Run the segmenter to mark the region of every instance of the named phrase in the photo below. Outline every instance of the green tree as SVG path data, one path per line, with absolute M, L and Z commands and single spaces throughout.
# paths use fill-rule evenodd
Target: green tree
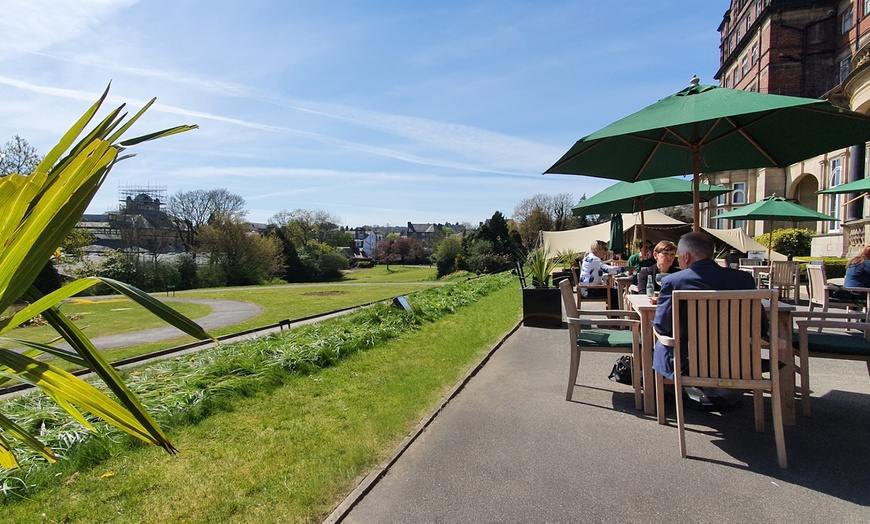
M 74 228 L 60 246 L 64 257 L 73 262 L 81 260 L 85 253 L 85 249 L 96 241 L 96 237 L 86 229 Z
M 6 176 L 12 174 L 17 174 L 25 176 L 29 175 L 36 169 L 40 162 L 41 158 L 34 147 L 30 145 L 27 141 L 16 134 L 10 141 L 6 143 L 0 151 L 0 176 Z
M 203 189 L 188 191 L 179 191 L 170 197 L 167 207 L 167 211 L 174 221 L 177 232 L 187 250 L 193 252 L 197 248 L 199 231 L 216 217 L 230 217 L 234 219 L 243 219 L 247 214 L 244 198 L 223 188 L 216 188 L 207 190 Z
M 332 237 L 338 236 L 340 218 L 322 210 L 313 210 L 297 209 L 293 211 L 282 211 L 273 215 L 269 222 L 285 229 L 287 235 L 298 249 L 302 248 L 310 242 L 326 242 Z M 338 246 L 346 246 L 347 242 L 343 244 L 334 244 Z
M 461 238 L 457 236 L 445 237 L 435 244 L 433 253 L 431 257 L 432 262 L 436 265 L 436 275 L 439 278 L 452 273 L 457 270 L 456 264 L 457 258 L 462 256 L 463 251 Z
M 309 242 L 306 246 L 302 258 L 303 263 L 307 266 L 310 276 L 310 280 L 320 281 L 340 278 L 342 275 L 341 271 L 349 267 L 349 260 L 334 247 L 322 242 Z
M 14 351 L 23 343 L 0 338 L 0 366 L 3 382 L 18 380 L 30 383 L 43 390 L 75 419 L 90 428 L 81 411 L 88 412 L 147 442 L 159 445 L 171 453 L 176 451 L 162 431 L 126 386 L 120 376 L 75 324 L 58 311 L 57 306 L 62 301 L 99 283 L 104 283 L 123 293 L 153 313 L 199 339 L 211 338 L 198 325 L 141 291 L 118 281 L 94 278 L 80 279 L 46 295 L 32 286 L 43 266 L 73 229 L 102 183 L 116 163 L 130 155 L 118 156 L 125 148 L 147 141 L 190 130 L 196 126 L 181 126 L 122 141 L 122 137 L 155 100 L 150 102 L 127 122 L 121 107 L 114 110 L 90 131 L 85 129 L 99 110 L 109 89 L 75 124 L 29 175 L 10 174 L 0 178 L 0 197 L 4 203 L 4 212 L 0 224 L 0 242 L 4 247 L 0 252 L 0 311 L 6 310 L 12 303 L 24 301 L 28 305 L 10 317 L 0 320 L 0 336 L 39 313 L 66 340 L 72 351 L 46 344 L 28 343 L 25 352 Z M 110 388 L 116 400 L 71 374 L 39 360 L 41 353 L 47 353 L 91 370 Z M 54 461 L 58 458 L 29 429 L 0 414 L 4 435 L 14 437 L 48 461 Z M 0 466 L 10 468 L 18 467 L 18 460 L 6 438 L 0 438 Z
M 527 248 L 537 245 L 539 235 L 541 231 L 561 231 L 581 227 L 581 221 L 577 217 L 573 217 L 571 209 L 576 203 L 571 193 L 562 193 L 555 195 L 537 194 L 532 197 L 522 200 L 514 209 L 513 219 L 519 232 L 523 245 Z
M 199 234 L 199 252 L 207 256 L 212 267 L 218 269 L 225 285 L 231 286 L 259 284 L 275 276 L 279 276 L 283 269 L 280 243 L 273 237 L 260 235 L 251 231 L 250 225 L 238 216 L 218 216 L 212 218 L 209 225 L 203 227 Z
M 772 249 L 780 253 L 793 256 L 810 256 L 812 237 L 816 232 L 810 229 L 792 228 L 780 228 L 756 237 L 754 239 L 762 245 L 767 246 L 771 235 L 773 236 L 772 243 Z

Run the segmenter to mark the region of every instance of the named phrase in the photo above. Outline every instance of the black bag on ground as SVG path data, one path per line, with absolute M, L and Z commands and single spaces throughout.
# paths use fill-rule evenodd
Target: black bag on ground
M 743 398 L 746 391 L 734 389 L 727 389 L 711 387 L 705 387 L 701 388 L 689 386 L 683 387 L 683 396 L 686 407 L 697 410 L 704 411 L 729 411 L 741 407 Z
M 627 355 L 618 358 L 609 375 L 610 379 L 623 384 L 632 385 L 632 357 Z

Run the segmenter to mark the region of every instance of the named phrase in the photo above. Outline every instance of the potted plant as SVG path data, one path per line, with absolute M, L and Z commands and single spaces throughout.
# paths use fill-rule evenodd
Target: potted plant
M 558 264 L 558 258 L 552 256 L 542 248 L 536 248 L 528 253 L 524 270 L 527 276 L 526 280 L 531 284 L 523 288 L 523 319 L 524 325 L 534 327 L 562 327 L 562 314 L 559 288 L 551 285 L 551 274 Z

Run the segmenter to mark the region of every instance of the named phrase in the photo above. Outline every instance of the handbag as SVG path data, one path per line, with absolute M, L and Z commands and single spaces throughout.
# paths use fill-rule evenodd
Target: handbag
M 610 373 L 608 378 L 622 384 L 632 385 L 632 357 L 628 355 L 618 357 Z

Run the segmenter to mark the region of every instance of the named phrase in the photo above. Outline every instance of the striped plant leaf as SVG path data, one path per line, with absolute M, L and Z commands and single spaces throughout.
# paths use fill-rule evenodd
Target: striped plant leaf
M 133 155 L 118 156 L 128 146 L 197 128 L 194 126 L 179 126 L 121 141 L 122 137 L 152 104 L 153 100 L 128 120 L 123 105 L 114 109 L 90 130 L 86 131 L 108 95 L 108 85 L 101 97 L 77 120 L 28 177 L 15 174 L 0 178 L 0 197 L 5 211 L 0 217 L 0 312 L 19 300 L 31 302 L 16 314 L 0 322 L 0 334 L 40 313 L 73 349 L 75 354 L 35 343 L 23 344 L 30 348 L 23 354 L 0 347 L 0 375 L 13 376 L 36 385 L 78 421 L 89 428 L 89 423 L 79 410 L 84 410 L 141 439 L 163 447 L 172 454 L 175 450 L 161 430 L 101 354 L 78 328 L 56 309 L 59 302 L 98 283 L 99 279 L 81 279 L 42 298 L 31 286 L 39 272 L 78 221 L 116 163 Z M 151 312 L 199 340 L 211 338 L 200 326 L 135 288 L 113 281 L 107 283 L 135 300 Z M 33 356 L 43 351 L 78 362 L 95 372 L 117 397 L 115 401 L 80 379 L 36 360 Z M 0 426 L 32 447 L 39 441 L 19 427 L 7 425 L 0 419 Z M 11 450 L 4 441 L 0 443 L 0 465 L 15 465 Z

